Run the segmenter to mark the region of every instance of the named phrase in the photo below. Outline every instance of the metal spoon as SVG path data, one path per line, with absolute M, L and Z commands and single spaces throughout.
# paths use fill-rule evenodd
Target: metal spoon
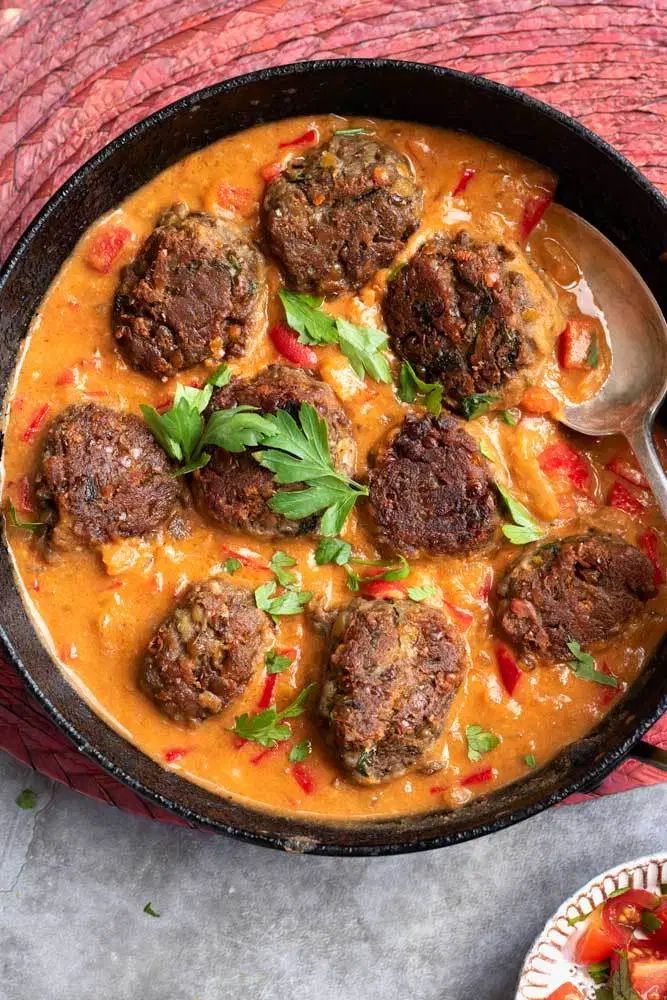
M 632 448 L 664 517 L 667 518 L 667 478 L 653 443 L 652 428 L 656 413 L 667 391 L 667 324 L 658 304 L 641 276 L 619 250 L 595 228 L 571 211 L 556 204 L 551 211 L 557 214 L 563 244 L 578 262 L 598 306 L 606 317 L 612 354 L 611 369 L 602 387 L 594 397 L 580 404 L 565 405 L 561 421 L 577 432 L 595 436 L 618 434 L 625 436 Z

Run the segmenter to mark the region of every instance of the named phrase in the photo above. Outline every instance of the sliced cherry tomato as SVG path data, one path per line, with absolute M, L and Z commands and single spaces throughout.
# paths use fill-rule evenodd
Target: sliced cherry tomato
M 608 937 L 616 947 L 623 947 L 627 945 L 637 928 L 641 927 L 641 917 L 643 909 L 653 909 L 658 905 L 659 897 L 645 890 L 634 889 L 629 890 L 607 900 L 602 908 L 602 926 Z
M 173 747 L 164 751 L 164 759 L 167 763 L 171 763 L 181 759 L 190 752 L 191 748 L 179 747 Z
M 279 143 L 279 148 L 306 145 L 316 145 L 319 139 L 319 135 L 316 128 L 311 128 L 299 136 L 289 140 Z
M 296 763 L 292 765 L 292 774 L 299 785 L 306 794 L 312 794 L 315 790 L 316 784 L 310 769 L 305 765 L 301 763 Z
M 558 409 L 558 401 L 550 391 L 542 386 L 534 385 L 527 388 L 524 392 L 520 404 L 522 409 L 526 412 L 535 415 L 541 415 L 553 413 Z
M 301 367 L 309 369 L 317 367 L 318 363 L 318 356 L 308 345 L 300 343 L 297 334 L 288 326 L 278 323 L 269 330 L 269 336 L 276 350 L 288 360 Z
M 85 262 L 92 268 L 100 273 L 108 274 L 115 260 L 125 245 L 132 236 L 132 231 L 122 226 L 109 224 L 93 236 L 84 253 Z
M 587 965 L 609 959 L 616 946 L 615 941 L 611 940 L 602 922 L 602 906 L 598 906 L 588 917 L 583 925 L 580 933 L 576 940 L 574 948 L 574 958 L 577 963 Z
M 548 475 L 559 473 L 565 476 L 576 489 L 583 490 L 589 485 L 590 475 L 589 465 L 583 456 L 563 441 L 558 441 L 546 447 L 538 457 L 540 468 Z
M 495 768 L 487 768 L 473 773 L 469 775 L 459 783 L 463 786 L 472 786 L 490 781 L 496 776 L 497 772 Z
M 618 477 L 634 485 L 643 489 L 648 489 L 649 485 L 643 473 L 634 465 L 629 461 L 618 458 L 614 458 L 604 467 Z
M 546 1000 L 584 1000 L 584 996 L 576 986 L 569 982 L 563 984 L 559 987 L 546 998 Z
M 529 197 L 525 204 L 523 213 L 519 228 L 521 239 L 526 240 L 534 229 L 540 222 L 545 212 L 553 200 L 553 194 L 541 194 Z
M 508 694 L 512 696 L 521 677 L 522 673 L 510 651 L 503 644 L 497 644 L 495 650 L 500 675 L 504 686 Z
M 561 368 L 567 370 L 583 370 L 595 367 L 591 362 L 592 350 L 596 333 L 596 323 L 592 317 L 583 316 L 570 319 L 558 339 L 558 360 Z
M 269 707 L 272 702 L 275 688 L 278 678 L 277 672 L 272 674 L 267 674 L 262 693 L 258 702 L 258 707 L 261 709 L 265 709 Z
M 266 183 L 270 183 L 283 172 L 284 167 L 283 163 L 279 161 L 276 161 L 265 165 L 260 169 L 260 173 L 263 179 Z
M 50 406 L 47 402 L 37 408 L 22 435 L 22 441 L 27 443 L 33 440 L 40 428 L 50 409 Z
M 665 574 L 663 566 L 658 554 L 658 537 L 655 531 L 650 530 L 639 536 L 638 541 L 639 545 L 651 562 L 653 567 L 654 585 L 658 587 L 665 583 Z
M 474 176 L 475 176 L 476 172 L 474 168 L 465 168 L 462 172 L 452 192 L 453 197 L 463 193 Z
M 405 597 L 406 585 L 401 581 L 371 580 L 367 582 L 365 580 L 361 585 L 365 596 L 380 599 L 384 599 L 389 600 L 394 599 L 399 600 Z
M 653 959 L 630 959 L 629 965 L 631 984 L 642 1000 L 667 1000 L 667 960 L 657 958 Z
M 619 479 L 613 484 L 608 497 L 608 505 L 625 512 L 630 515 L 638 515 L 643 513 L 648 504 L 648 499 L 630 491 Z

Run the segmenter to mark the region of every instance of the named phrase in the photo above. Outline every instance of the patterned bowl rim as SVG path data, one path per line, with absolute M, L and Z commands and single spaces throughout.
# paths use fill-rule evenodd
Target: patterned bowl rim
M 569 963 L 563 953 L 564 946 L 579 928 L 568 923 L 568 919 L 587 915 L 620 887 L 646 888 L 667 882 L 667 853 L 659 853 L 642 857 L 616 866 L 596 876 L 562 903 L 554 915 L 548 920 L 528 951 L 522 966 L 514 1000 L 548 1000 L 550 993 L 565 981 L 571 981 L 584 990 L 585 997 L 594 997 L 589 979 L 581 974 L 573 963 Z M 555 978 L 554 973 L 559 974 L 563 970 L 566 980 Z

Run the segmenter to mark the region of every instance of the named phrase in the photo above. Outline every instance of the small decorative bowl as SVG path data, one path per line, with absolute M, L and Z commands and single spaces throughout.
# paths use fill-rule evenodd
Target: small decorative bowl
M 667 882 L 667 854 L 638 859 L 618 866 L 596 877 L 562 904 L 534 942 L 524 962 L 519 979 L 515 1000 L 547 1000 L 551 993 L 564 983 L 569 982 L 578 987 L 587 999 L 595 1000 L 595 985 L 583 969 L 575 965 L 568 954 L 567 941 L 580 930 L 578 924 L 572 925 L 567 921 L 589 914 L 616 890 L 630 887 L 656 891 L 661 884 Z

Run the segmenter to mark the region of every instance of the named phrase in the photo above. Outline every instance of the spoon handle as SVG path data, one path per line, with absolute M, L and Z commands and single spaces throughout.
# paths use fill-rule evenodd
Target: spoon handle
M 653 442 L 652 429 L 652 422 L 642 421 L 642 423 L 627 430 L 626 436 L 647 479 L 651 490 L 663 515 L 667 520 L 667 477 Z

